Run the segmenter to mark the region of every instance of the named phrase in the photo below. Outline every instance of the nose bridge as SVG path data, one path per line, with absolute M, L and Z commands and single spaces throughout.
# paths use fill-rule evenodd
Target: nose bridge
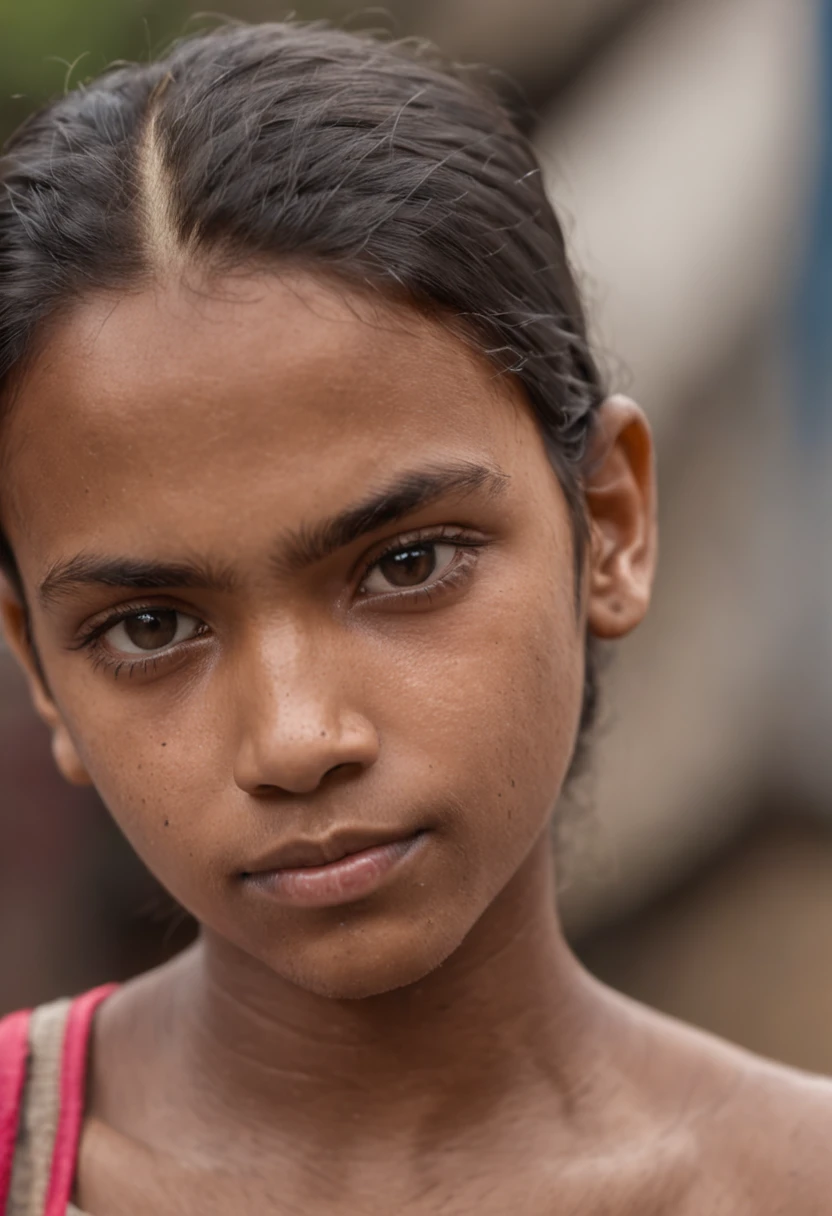
M 377 733 L 359 705 L 358 689 L 351 687 L 350 672 L 356 670 L 349 662 L 342 639 L 340 646 L 325 628 L 312 628 L 309 621 L 283 621 L 260 624 L 250 630 L 240 649 L 236 680 L 235 712 L 238 738 L 235 779 L 238 785 L 250 792 L 276 787 L 294 793 L 312 792 L 331 769 L 347 764 L 366 767 L 375 761 L 378 745 Z
M 317 713 L 326 712 L 326 706 L 335 699 L 328 670 L 329 649 L 323 630 L 312 630 L 298 620 L 256 621 L 247 631 L 242 647 L 242 661 L 239 674 L 240 691 L 244 699 L 251 701 L 256 713 L 265 711 L 272 715 L 280 708 L 281 718 L 307 701 L 311 710 L 317 703 Z

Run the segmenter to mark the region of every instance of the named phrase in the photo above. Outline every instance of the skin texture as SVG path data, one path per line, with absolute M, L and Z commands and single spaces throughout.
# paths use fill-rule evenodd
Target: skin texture
M 21 381 L 4 425 L 4 521 L 21 568 L 38 662 L 28 642 L 23 606 L 7 591 L 3 619 L 68 779 L 93 782 L 141 858 L 203 926 L 198 944 L 168 966 L 126 985 L 102 1007 L 96 1023 L 76 1197 L 90 1216 L 187 1212 L 502 1213 L 819 1212 L 830 1183 L 822 1145 L 832 1130 L 826 1086 L 769 1066 L 624 1002 L 586 977 L 565 947 L 556 921 L 549 822 L 572 756 L 581 704 L 585 631 L 612 638 L 633 628 L 646 610 L 656 554 L 650 434 L 637 407 L 618 397 L 603 407 L 586 474 L 591 536 L 580 587 L 575 588 L 571 518 L 523 394 L 438 323 L 297 271 L 159 283 L 137 293 L 86 300 L 53 327 Z M 287 906 L 248 877 L 276 849 L 348 830 L 380 840 L 418 839 L 407 855 L 367 897 L 324 907 Z M 455 487 L 324 552 L 322 524 L 401 483 L 444 475 Z M 181 639 L 155 656 L 125 655 L 123 613 L 167 613 Z M 128 587 L 112 574 L 124 562 L 200 568 L 212 584 Z M 437 571 L 406 589 L 390 585 L 390 545 L 429 557 Z M 79 578 L 106 558 L 111 585 Z

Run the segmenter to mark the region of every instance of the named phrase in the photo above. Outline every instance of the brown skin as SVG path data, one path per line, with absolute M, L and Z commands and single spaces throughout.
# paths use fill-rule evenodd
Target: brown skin
M 548 824 L 572 755 L 581 703 L 585 631 L 616 638 L 636 625 L 646 611 L 656 552 L 650 434 L 638 408 L 620 397 L 603 405 L 586 478 L 591 540 L 576 609 L 571 518 L 522 392 L 436 323 L 296 272 L 183 283 L 84 302 L 52 329 L 22 380 L 4 427 L 4 518 L 23 576 L 43 682 L 27 642 L 23 607 L 6 591 L 4 623 L 53 736 L 56 760 L 70 781 L 93 781 L 142 859 L 203 926 L 199 943 L 171 964 L 124 987 L 101 1008 L 94 1031 L 90 1094 L 77 1178 L 78 1204 L 94 1216 L 275 1212 L 420 1213 L 815 1213 L 827 1210 L 832 1097 L 825 1084 L 777 1069 L 627 1003 L 586 977 L 568 951 L 557 926 Z M 282 907 L 243 876 L 274 847 L 302 838 L 319 840 L 346 826 L 393 838 L 424 831 L 413 854 L 371 896 L 331 908 Z M 412 473 L 475 467 L 488 472 L 302 566 L 289 559 L 317 525 Z M 156 589 L 53 581 L 77 555 L 207 566 L 218 585 Z M 122 609 L 175 611 L 180 640 L 131 670 L 124 624 L 79 648 L 81 636 Z M 438 571 L 396 592 L 386 551 L 401 538 L 434 558 Z

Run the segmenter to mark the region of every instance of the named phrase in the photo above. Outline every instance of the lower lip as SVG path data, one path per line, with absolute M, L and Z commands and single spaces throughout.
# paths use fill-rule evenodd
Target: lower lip
M 262 872 L 246 875 L 247 881 L 265 891 L 283 905 L 304 908 L 315 908 L 335 906 L 359 900 L 372 894 L 381 886 L 391 872 L 418 849 L 425 836 L 425 832 L 420 832 L 403 840 L 366 849 L 325 865 Z

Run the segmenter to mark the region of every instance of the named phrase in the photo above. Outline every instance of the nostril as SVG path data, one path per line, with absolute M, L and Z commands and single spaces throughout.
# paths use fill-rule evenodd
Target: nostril
M 366 765 L 358 761 L 345 761 L 336 764 L 326 770 L 321 780 L 321 784 L 336 784 L 353 780 L 365 771 Z
M 325 779 L 329 777 L 333 774 L 341 770 L 356 768 L 361 766 L 354 763 L 348 762 L 341 762 L 334 765 L 325 772 L 324 777 Z

